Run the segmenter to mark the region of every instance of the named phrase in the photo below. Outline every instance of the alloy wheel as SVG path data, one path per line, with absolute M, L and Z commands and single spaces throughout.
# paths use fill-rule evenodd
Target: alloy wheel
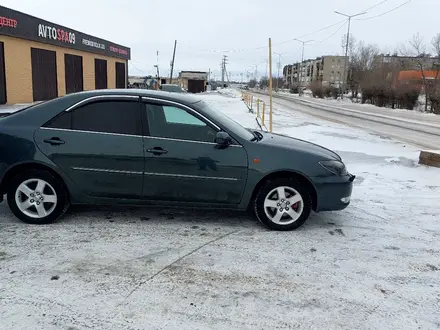
M 280 225 L 287 225 L 291 224 L 299 219 L 304 209 L 304 202 L 300 193 L 292 187 L 284 186 L 280 186 L 270 191 L 266 196 L 264 203 L 264 211 L 267 217 L 274 223 Z
M 47 182 L 41 179 L 28 179 L 20 184 L 16 190 L 15 195 L 15 202 L 19 210 L 24 214 L 29 217 L 36 219 L 44 218 L 51 214 L 56 208 L 58 199 L 54 188 Z

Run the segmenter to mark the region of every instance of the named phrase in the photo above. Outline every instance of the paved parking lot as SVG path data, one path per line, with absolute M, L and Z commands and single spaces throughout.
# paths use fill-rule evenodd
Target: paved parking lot
M 293 232 L 275 232 L 267 230 L 252 218 L 237 212 L 135 208 L 74 207 L 56 224 L 45 226 L 33 226 L 24 224 L 15 219 L 4 202 L 0 206 L 0 329 L 258 329 L 296 328 L 305 329 L 431 329 L 440 327 L 440 230 L 438 201 L 440 184 L 436 170 L 416 166 L 411 156 L 414 150 L 383 138 L 325 124 L 297 114 L 289 120 L 278 121 L 277 130 L 294 129 L 297 134 L 307 133 L 309 140 L 346 141 L 339 151 L 357 176 L 352 205 L 342 212 L 314 214 L 302 228 Z M 223 98 L 224 106 L 231 111 L 240 111 L 243 103 L 233 98 Z M 283 109 L 276 109 L 276 116 L 287 116 Z

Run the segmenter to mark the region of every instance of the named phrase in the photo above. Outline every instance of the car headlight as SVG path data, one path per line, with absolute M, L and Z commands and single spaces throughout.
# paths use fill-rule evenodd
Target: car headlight
M 340 161 L 332 160 L 328 161 L 322 161 L 318 162 L 320 165 L 330 172 L 336 175 L 343 176 L 348 174 L 345 164 Z

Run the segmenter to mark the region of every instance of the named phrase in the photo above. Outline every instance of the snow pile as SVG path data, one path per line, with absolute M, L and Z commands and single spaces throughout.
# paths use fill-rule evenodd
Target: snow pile
M 224 96 L 236 98 L 241 98 L 242 94 L 238 89 L 226 88 L 220 88 L 216 90 L 217 93 Z

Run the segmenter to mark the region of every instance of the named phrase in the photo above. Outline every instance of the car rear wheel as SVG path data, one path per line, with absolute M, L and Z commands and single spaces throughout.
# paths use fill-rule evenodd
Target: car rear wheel
M 68 195 L 67 190 L 62 182 L 47 171 L 31 170 L 19 174 L 11 180 L 7 194 L 8 205 L 15 216 L 24 222 L 32 224 L 46 224 L 54 222 L 65 213 L 69 205 Z
M 312 202 L 309 191 L 299 182 L 292 178 L 280 178 L 267 181 L 261 188 L 254 202 L 254 211 L 260 222 L 271 229 L 283 231 L 293 230 L 303 225 L 308 218 L 312 208 Z

